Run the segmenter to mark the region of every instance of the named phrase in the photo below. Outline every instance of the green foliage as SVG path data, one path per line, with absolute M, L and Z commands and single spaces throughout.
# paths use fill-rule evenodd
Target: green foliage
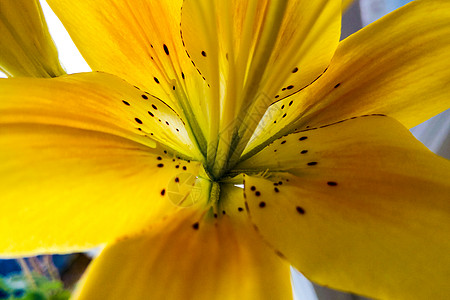
M 33 273 L 32 277 L 34 284 L 31 284 L 29 278 L 22 274 L 17 274 L 6 277 L 0 277 L 0 291 L 7 294 L 8 300 L 67 300 L 70 296 L 70 291 L 65 290 L 61 281 L 50 279 L 45 276 Z

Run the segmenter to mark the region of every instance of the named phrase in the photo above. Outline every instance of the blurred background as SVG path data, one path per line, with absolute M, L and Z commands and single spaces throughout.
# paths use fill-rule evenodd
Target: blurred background
M 72 288 L 97 252 L 93 251 L 87 254 L 83 253 L 68 255 L 45 256 L 20 260 L 0 260 L 0 299 L 67 299 L 68 293 L 63 289 Z M 401 6 L 407 4 L 411 0 L 361 0 L 353 2 L 343 16 L 342 33 L 341 40 L 360 29 Z M 52 12 L 45 1 L 41 0 L 42 6 L 51 33 L 57 46 L 62 64 L 68 73 L 91 71 L 81 56 L 62 25 L 58 19 Z M 412 133 L 430 149 L 437 154 L 450 159 L 450 109 L 410 130 Z M 357 300 L 366 298 L 333 290 L 313 284 L 292 268 L 292 279 L 295 296 L 297 300 Z M 51 292 L 46 296 L 24 293 L 31 270 L 38 271 L 38 278 L 33 278 L 37 284 L 44 284 L 44 288 Z M 6 77 L 1 71 L 0 77 Z

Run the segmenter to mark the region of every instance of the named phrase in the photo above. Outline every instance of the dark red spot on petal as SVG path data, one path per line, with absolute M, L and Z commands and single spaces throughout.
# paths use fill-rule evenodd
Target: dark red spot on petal
M 301 214 L 305 214 L 305 211 L 302 207 L 298 206 L 296 208 L 297 212 Z

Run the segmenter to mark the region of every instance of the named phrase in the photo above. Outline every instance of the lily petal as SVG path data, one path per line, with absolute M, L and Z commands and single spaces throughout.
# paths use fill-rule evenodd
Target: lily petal
M 198 158 L 202 156 L 190 139 L 183 120 L 164 102 L 152 96 L 147 92 L 134 87 L 117 77 L 112 75 L 97 72 L 77 74 L 51 79 L 20 78 L 14 79 L 0 79 L 0 124 L 22 123 L 58 125 L 103 132 L 116 135 L 142 143 L 151 147 L 158 141 L 164 145 L 190 158 Z
M 281 96 L 290 94 L 307 85 L 326 69 L 338 44 L 340 31 L 340 1 L 305 1 L 295 0 L 273 3 L 267 1 L 194 1 L 186 0 L 183 7 L 182 29 L 184 42 L 192 60 L 209 83 L 218 87 L 220 78 L 227 84 L 234 81 L 234 97 L 238 96 L 236 111 L 252 102 L 253 98 L 243 98 L 245 85 L 257 86 L 258 92 L 266 93 L 266 98 L 275 96 L 278 91 Z
M 151 94 L 165 101 L 170 106 L 188 120 L 198 138 L 207 133 L 207 114 L 204 101 L 206 92 L 208 88 L 192 65 L 185 52 L 180 35 L 180 24 L 182 0 L 168 1 L 157 1 L 137 0 L 132 2 L 121 0 L 87 1 L 52 0 L 47 1 L 62 22 L 85 59 L 92 69 L 114 74 L 143 89 L 150 90 Z
M 409 128 L 419 124 L 445 110 L 450 108 L 450 62 L 447 57 L 450 50 L 450 2 L 444 1 L 425 0 L 413 2 L 360 31 L 343 42 L 338 49 L 328 70 L 311 90 L 315 90 L 307 96 L 319 99 L 305 114 L 305 122 L 311 121 L 311 125 L 331 122 L 357 114 L 382 113 L 395 118 Z
M 326 72 L 306 89 L 273 105 L 266 114 L 259 126 L 259 132 L 255 133 L 253 144 L 248 146 L 248 151 L 277 133 L 281 136 L 295 129 L 301 129 L 330 123 L 357 115 L 376 113 L 386 114 L 397 119 L 409 128 L 419 124 L 450 107 L 450 63 L 448 56 L 450 49 L 450 2 L 446 1 L 423 0 L 412 2 L 364 28 L 341 42 Z
M 10 77 L 54 77 L 66 74 L 59 63 L 57 50 L 49 33 L 41 7 L 38 0 L 3 0 L 0 4 L 0 44 L 0 70 Z
M 138 235 L 123 239 L 107 247 L 93 263 L 89 270 L 76 299 L 255 299 L 292 299 L 289 275 L 289 265 L 273 253 L 256 234 L 246 218 L 246 222 L 239 216 L 221 215 L 215 219 L 209 211 L 204 216 L 197 210 L 185 209 Z M 229 211 L 247 217 L 244 211 L 238 211 L 234 205 L 229 206 L 229 202 L 243 204 L 242 189 L 228 186 L 223 194 L 228 196 L 222 201 Z M 132 288 L 121 283 L 133 282 Z
M 341 1 L 302 1 L 298 0 L 284 1 L 193 1 L 188 0 L 183 3 L 182 24 L 182 36 L 189 56 L 199 72 L 211 87 L 211 115 L 216 114 L 221 117 L 212 118 L 214 122 L 222 121 L 212 136 L 216 139 L 220 131 L 221 141 L 227 147 L 233 138 L 232 134 L 240 124 L 247 136 L 251 133 L 269 105 L 278 99 L 293 93 L 309 84 L 326 69 L 338 44 L 340 32 Z M 245 136 L 241 131 L 240 136 Z
M 450 254 L 450 162 L 432 153 L 413 137 L 406 128 L 393 119 L 381 116 L 368 116 L 349 120 L 321 128 L 292 134 L 276 141 L 254 157 L 243 163 L 241 167 L 247 169 L 265 165 L 276 171 L 263 178 L 259 176 L 245 176 L 245 189 L 248 207 L 252 219 L 262 236 L 279 251 L 300 271 L 312 280 L 320 284 L 381 299 L 442 299 L 449 295 Z
M 2 192 L 0 207 L 2 214 L 0 225 L 3 229 L 0 233 L 0 251 L 3 257 L 47 253 L 63 253 L 84 250 L 115 239 L 120 236 L 134 232 L 172 211 L 175 207 L 170 200 L 168 190 L 172 181 L 182 173 L 198 174 L 199 163 L 189 163 L 168 155 L 159 147 L 153 148 L 110 134 L 56 125 L 22 123 L 0 124 L 0 188 Z M 190 190 L 185 190 L 185 197 L 189 195 Z

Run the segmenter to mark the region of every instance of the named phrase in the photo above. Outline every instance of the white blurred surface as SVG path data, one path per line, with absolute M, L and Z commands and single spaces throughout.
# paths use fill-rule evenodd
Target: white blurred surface
M 363 26 L 366 26 L 371 23 L 375 21 L 388 13 L 412 1 L 413 0 L 359 0 L 359 3 L 361 11 L 361 18 Z
M 294 300 L 318 300 L 318 298 L 316 294 L 313 286 L 311 282 L 307 279 L 299 272 L 295 269 L 291 267 L 291 279 L 293 288 L 294 296 Z

